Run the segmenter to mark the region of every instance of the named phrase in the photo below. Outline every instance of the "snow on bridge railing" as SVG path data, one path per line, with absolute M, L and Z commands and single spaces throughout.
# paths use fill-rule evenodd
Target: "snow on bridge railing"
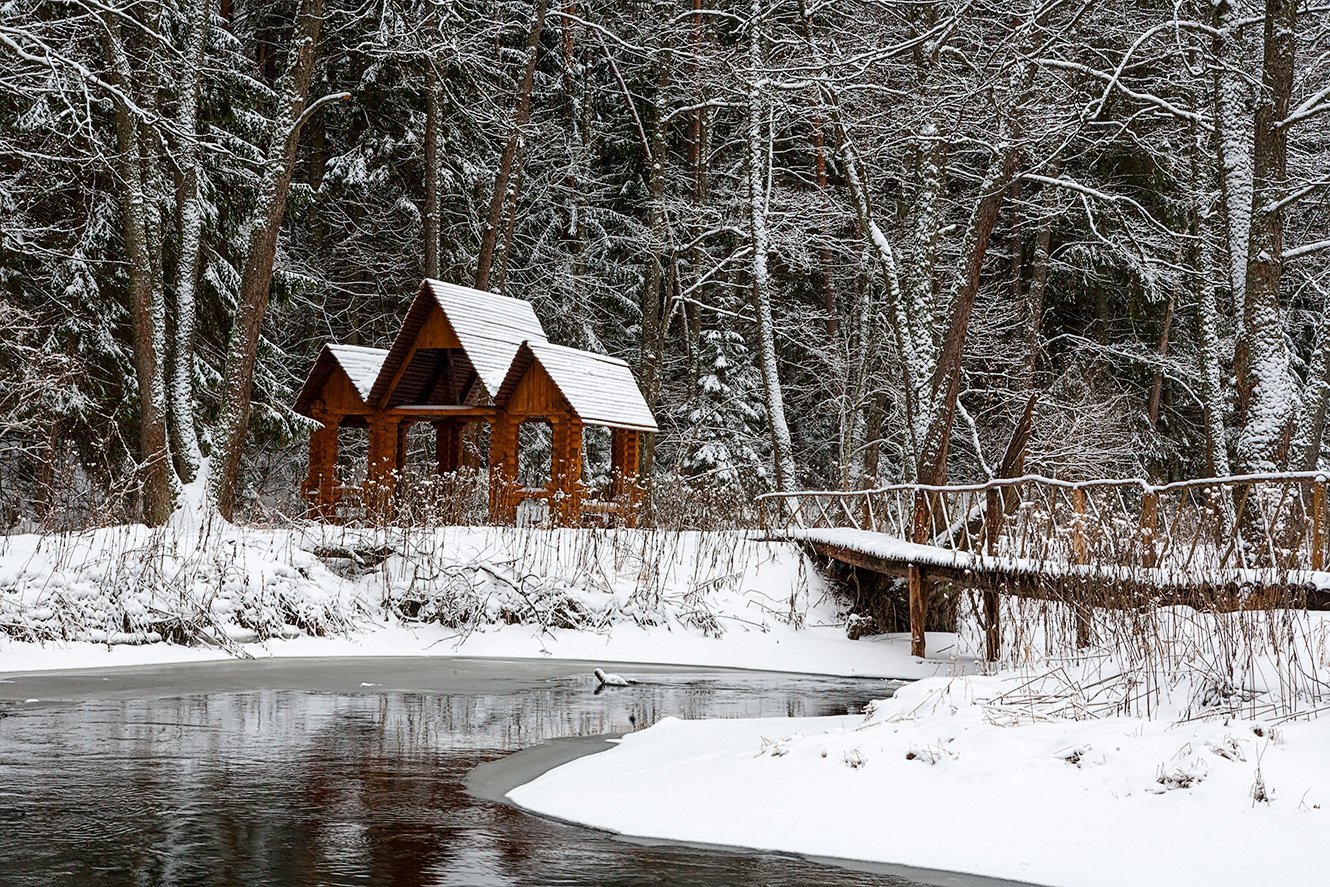
M 1034 475 L 955 485 L 896 484 L 868 490 L 776 492 L 756 499 L 764 528 L 773 533 L 801 529 L 859 529 L 942 548 L 1033 563 L 1155 568 L 1190 573 L 1237 569 L 1322 570 L 1327 562 L 1326 472 L 1293 472 L 1238 475 L 1152 484 L 1140 478 L 1114 478 L 1075 482 Z

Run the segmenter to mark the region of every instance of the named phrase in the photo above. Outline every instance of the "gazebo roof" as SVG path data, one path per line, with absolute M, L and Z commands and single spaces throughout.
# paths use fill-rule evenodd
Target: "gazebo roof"
M 323 389 L 330 375 L 339 368 L 347 377 L 363 402 L 367 403 L 370 392 L 388 353 L 385 349 L 328 343 L 324 345 L 294 404 L 294 411 L 302 415 L 309 415 L 314 401 Z
M 544 331 L 529 302 L 426 278 L 411 305 L 401 328 L 385 358 L 367 399 L 370 404 L 381 404 L 389 394 L 388 389 L 411 352 L 412 345 L 432 310 L 437 307 L 448 321 L 487 395 L 493 398 L 497 393 L 522 342 L 546 340 Z
M 571 408 L 584 423 L 647 432 L 657 432 L 658 426 L 627 363 L 617 358 L 553 344 L 542 339 L 522 343 L 495 398 L 496 405 L 504 406 L 512 396 L 523 376 L 534 362 L 542 367 Z

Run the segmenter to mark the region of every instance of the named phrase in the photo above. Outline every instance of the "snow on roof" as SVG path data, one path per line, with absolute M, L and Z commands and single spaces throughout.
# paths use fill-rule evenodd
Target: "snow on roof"
M 653 432 L 658 431 L 658 426 L 626 362 L 612 357 L 541 341 L 529 341 L 523 344 L 534 359 L 539 362 L 577 415 L 586 423 Z M 503 389 L 515 388 L 518 376 L 529 362 L 518 359 Z
M 326 348 L 332 354 L 357 390 L 363 400 L 367 401 L 372 388 L 388 353 L 385 349 L 346 345 L 328 344 Z
M 388 354 L 387 350 L 327 343 L 322 348 L 292 407 L 296 413 L 308 416 L 329 378 L 336 368 L 340 368 L 349 379 L 363 402 L 368 403 L 369 394 Z
M 492 396 L 499 390 L 518 350 L 524 341 L 545 341 L 546 335 L 529 302 L 427 278 L 425 284 L 431 291 L 437 304 L 446 316 L 488 394 Z

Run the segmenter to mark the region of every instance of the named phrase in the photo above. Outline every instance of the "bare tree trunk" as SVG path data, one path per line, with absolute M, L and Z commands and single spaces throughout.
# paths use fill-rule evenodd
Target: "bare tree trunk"
M 1243 418 L 1238 447 L 1239 469 L 1250 472 L 1275 471 L 1285 462 L 1297 411 L 1297 395 L 1289 364 L 1290 359 L 1282 327 L 1279 291 L 1282 268 L 1283 214 L 1278 205 L 1286 186 L 1287 152 L 1287 128 L 1280 123 L 1288 114 L 1294 77 L 1297 12 L 1298 0 L 1266 0 L 1263 74 L 1264 94 L 1256 114 L 1253 178 L 1253 213 L 1249 238 L 1245 301 L 1243 305 L 1243 339 L 1247 356 L 1246 379 L 1239 375 L 1239 400 Z
M 1037 233 L 1031 264 L 1030 282 L 1026 297 L 1028 328 L 1026 360 L 1026 385 L 1033 387 L 1042 351 L 1042 333 L 1050 258 L 1052 229 L 1050 223 L 1042 222 Z M 1044 195 L 1046 200 L 1050 199 L 1046 189 Z
M 691 44 L 694 58 L 692 74 L 695 108 L 690 116 L 689 159 L 689 168 L 692 178 L 692 196 L 698 210 L 707 205 L 709 197 L 709 171 L 706 159 L 706 147 L 709 133 L 706 118 L 707 111 L 704 105 L 709 90 L 703 80 L 701 72 L 701 60 L 705 27 L 704 0 L 692 0 Z M 700 356 L 702 317 L 697 303 L 689 301 L 683 307 L 687 324 L 687 349 L 689 369 L 690 397 L 696 397 L 699 388 Z M 703 267 L 703 252 L 701 244 L 695 242 L 691 250 L 691 262 L 694 269 Z
M 1212 52 L 1215 72 L 1213 82 L 1215 133 L 1214 148 L 1220 172 L 1218 180 L 1224 223 L 1222 230 L 1224 247 L 1227 259 L 1223 274 L 1231 286 L 1233 304 L 1240 318 L 1245 295 L 1252 207 L 1252 147 L 1251 118 L 1246 81 L 1241 68 L 1241 59 L 1235 57 L 1239 37 L 1231 0 L 1214 0 Z M 1239 357 L 1238 376 L 1246 377 L 1245 358 Z
M 196 427 L 193 385 L 194 331 L 196 316 L 195 296 L 201 250 L 202 204 L 199 185 L 200 161 L 197 128 L 199 89 L 208 31 L 210 3 L 196 0 L 189 19 L 189 45 L 184 57 L 180 87 L 181 97 L 177 124 L 182 141 L 176 161 L 181 170 L 181 191 L 178 223 L 179 237 L 175 307 L 176 319 L 173 373 L 170 394 L 177 461 L 183 481 L 194 481 L 202 459 Z
M 747 167 L 750 229 L 753 252 L 752 277 L 752 295 L 757 319 L 758 355 L 764 391 L 764 398 L 772 444 L 772 458 L 776 490 L 789 490 L 795 482 L 796 471 L 792 453 L 792 442 L 786 415 L 776 351 L 774 323 L 768 266 L 769 233 L 767 226 L 767 193 L 765 179 L 767 141 L 764 137 L 765 107 L 760 88 L 763 65 L 761 26 L 762 6 L 760 0 L 752 0 L 749 45 L 749 72 L 747 120 Z
M 949 439 L 957 404 L 964 346 L 980 282 L 980 277 L 989 242 L 1016 167 L 1018 152 L 1015 141 L 1007 141 L 999 150 L 999 156 L 993 160 L 982 187 L 980 200 L 973 213 L 962 250 L 965 261 L 950 302 L 951 317 L 943 338 L 940 355 L 931 385 L 930 423 L 920 451 L 918 478 L 924 485 L 945 483 Z
M 237 308 L 227 349 L 211 481 L 213 500 L 223 517 L 230 518 L 233 510 L 236 485 L 249 424 L 253 379 L 262 322 L 266 313 L 279 233 L 292 178 L 301 125 L 318 104 L 306 106 L 312 81 L 323 14 L 323 0 L 302 0 L 291 49 L 291 59 L 278 85 L 276 122 L 265 158 L 254 227 L 250 237 Z M 330 95 L 324 99 L 347 97 Z
M 496 289 L 499 294 L 506 294 L 506 279 L 517 221 L 517 209 L 521 194 L 523 172 L 521 163 L 523 150 L 519 148 L 515 172 L 511 180 L 509 204 L 506 209 L 505 219 L 503 228 L 504 232 L 501 249 L 499 253 L 499 263 Z
M 155 136 L 143 132 L 136 112 L 123 97 L 133 94 L 135 81 L 126 53 L 118 17 L 109 13 L 104 16 L 104 45 L 110 64 L 112 80 L 121 94 L 113 97 L 117 141 L 123 240 L 128 264 L 130 315 L 139 412 L 139 458 L 143 484 L 142 515 L 145 524 L 160 525 L 170 517 L 174 506 L 176 480 L 168 445 L 164 368 L 161 360 L 164 350 L 164 298 L 161 289 L 160 256 L 154 257 L 151 250 L 160 247 L 154 231 L 157 195 L 151 192 L 153 173 L 149 168 L 149 154 L 157 149 L 146 143 Z
M 1330 315 L 1323 313 L 1317 325 L 1314 349 L 1309 364 L 1309 375 L 1304 394 L 1303 410 L 1293 450 L 1294 463 L 1289 466 L 1295 470 L 1314 470 L 1318 467 L 1328 412 L 1330 412 Z
M 926 406 L 925 387 L 932 376 L 936 358 L 931 329 L 931 307 L 933 299 L 931 264 L 937 233 L 934 198 L 940 193 L 943 172 L 938 162 L 940 141 L 933 138 L 935 131 L 931 125 L 924 128 L 924 141 L 928 147 L 927 157 L 933 164 L 922 176 L 924 183 L 920 199 L 920 227 L 928 229 L 916 245 L 916 256 L 929 263 L 925 275 L 916 268 L 908 281 L 902 281 L 894 248 L 875 220 L 869 188 L 857 150 L 841 117 L 837 96 L 825 78 L 819 82 L 822 104 L 833 126 L 847 187 L 861 233 L 876 256 L 889 294 L 889 306 L 892 316 L 891 328 L 901 360 L 907 429 L 909 440 L 903 474 L 908 478 L 915 474 L 914 458 L 920 442 L 915 430 L 920 426 L 920 410 Z M 820 67 L 826 67 L 813 37 L 812 20 L 807 3 L 801 0 L 799 7 L 802 31 L 809 51 Z
M 832 258 L 831 251 L 824 240 L 831 232 L 821 231 L 823 240 L 818 247 L 820 287 L 820 291 L 825 318 L 827 337 L 833 345 L 839 333 L 839 319 L 832 273 Z M 818 114 L 814 118 L 812 126 L 814 154 L 815 181 L 824 207 L 830 210 L 827 158 L 828 149 L 825 141 L 822 117 Z
M 426 88 L 426 120 L 424 146 L 425 203 L 423 216 L 424 242 L 424 274 L 427 278 L 438 279 L 441 274 L 441 204 L 440 191 L 443 161 L 441 132 L 443 112 L 438 71 L 431 60 L 427 60 L 425 80 Z
M 1147 419 L 1152 427 L 1157 427 L 1158 423 L 1162 400 L 1164 376 L 1162 368 L 1155 370 L 1147 411 Z M 1160 360 L 1166 359 L 1168 353 L 1171 329 L 1173 321 L 1175 308 L 1175 297 L 1170 295 L 1167 303 L 1159 345 Z
M 668 238 L 663 202 L 665 189 L 667 142 L 665 99 L 672 77 L 673 51 L 668 45 L 659 53 L 656 86 L 656 111 L 646 158 L 648 166 L 648 227 L 651 233 L 652 252 L 648 261 L 640 298 L 641 321 L 641 340 L 639 348 L 639 370 L 644 396 L 649 406 L 654 410 L 659 400 L 665 336 L 667 298 L 664 248 Z M 654 460 L 655 445 L 654 436 L 646 436 L 640 456 L 643 476 L 649 478 Z
M 529 121 L 532 101 L 532 91 L 542 29 L 549 0 L 538 0 L 527 42 L 527 60 L 519 86 L 511 133 L 501 154 L 492 195 L 480 246 L 474 287 L 483 290 L 488 290 L 505 207 L 510 203 L 509 190 L 520 143 L 523 137 L 522 130 Z

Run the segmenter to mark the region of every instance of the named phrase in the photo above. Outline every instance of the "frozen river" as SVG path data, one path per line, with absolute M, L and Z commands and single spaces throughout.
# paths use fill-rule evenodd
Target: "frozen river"
M 881 885 L 993 883 L 939 873 L 846 869 L 788 856 L 639 843 L 529 815 L 497 800 L 505 789 L 558 759 L 602 747 L 596 742 L 566 742 L 519 756 L 510 763 L 492 763 L 542 743 L 630 731 L 666 718 L 842 715 L 890 692 L 884 681 L 624 666 L 642 685 L 596 694 L 589 664 L 416 658 L 255 661 L 81 672 L 0 675 L 0 882 L 6 885 L 230 884 L 307 885 Z

